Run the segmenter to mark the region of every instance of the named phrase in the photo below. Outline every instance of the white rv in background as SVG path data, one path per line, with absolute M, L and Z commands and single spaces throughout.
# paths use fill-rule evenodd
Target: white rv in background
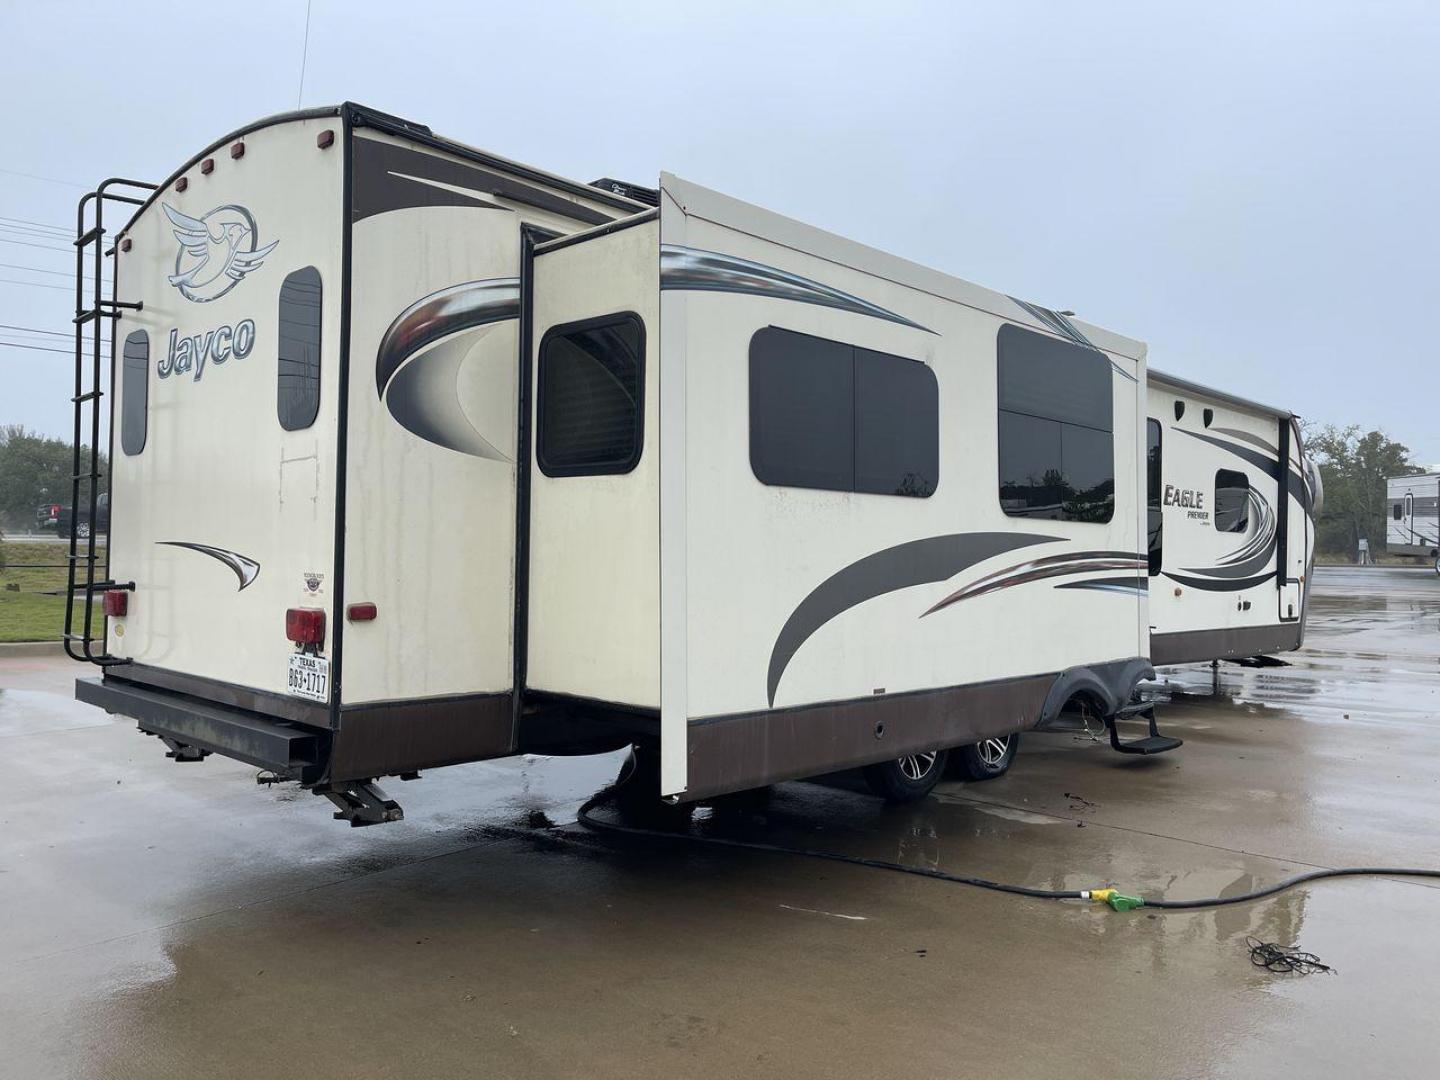
M 653 795 L 684 802 L 857 765 L 891 799 L 928 791 L 953 749 L 967 776 L 994 776 L 1008 766 L 1016 737 L 1080 703 L 1109 722 L 1117 749 L 1150 754 L 1180 745 L 1155 733 L 1130 744 L 1113 735 L 1162 638 L 1173 634 L 1169 661 L 1299 645 L 1309 550 L 1304 456 L 1283 415 L 1174 380 L 1149 390 L 1144 344 L 856 244 L 662 173 L 657 188 L 577 183 L 437 137 L 425 127 L 349 104 L 270 118 L 217 141 L 147 195 L 119 233 L 86 232 L 80 258 L 113 242 L 118 294 L 76 311 L 115 320 L 113 496 L 108 566 L 76 577 L 85 628 L 69 636 L 71 654 L 103 664 L 76 694 L 160 736 L 179 760 L 226 753 L 324 793 L 354 825 L 395 818 L 376 778 L 531 750 L 583 752 L 637 745 Z M 1165 504 L 1160 578 L 1147 559 L 1146 420 L 1178 394 L 1192 413 L 1164 420 L 1169 482 L 1212 499 L 1222 470 L 1250 471 L 1243 528 L 1218 531 Z M 77 438 L 104 382 L 98 351 L 77 372 Z M 1150 604 L 1158 580 L 1177 588 L 1177 604 Z
M 1440 522 L 1437 518 L 1437 509 L 1440 505 L 1440 472 L 1386 479 L 1387 515 L 1386 549 L 1388 553 L 1418 557 L 1431 561 L 1440 574 Z

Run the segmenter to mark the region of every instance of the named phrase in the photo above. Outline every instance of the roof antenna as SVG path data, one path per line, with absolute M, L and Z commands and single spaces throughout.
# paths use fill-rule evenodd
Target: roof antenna
M 307 0 L 305 26 L 302 47 L 302 62 L 300 71 L 299 84 L 297 92 L 297 110 L 301 107 L 306 68 L 306 64 L 308 57 L 308 34 L 310 25 L 311 7 L 311 0 Z

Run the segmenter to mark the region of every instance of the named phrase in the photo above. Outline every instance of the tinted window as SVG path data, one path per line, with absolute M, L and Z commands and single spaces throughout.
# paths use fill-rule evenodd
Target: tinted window
M 1114 514 L 1113 407 L 1110 360 L 1096 350 L 1009 325 L 1002 327 L 997 338 L 997 369 L 1000 502 L 1007 515 L 1106 523 Z
M 124 344 L 122 358 L 121 443 L 123 454 L 136 456 L 143 451 L 147 437 L 149 350 L 148 332 L 137 330 L 128 335 Z
M 770 485 L 852 491 L 855 485 L 854 364 L 852 346 L 771 327 L 758 331 L 752 338 L 749 357 L 750 453 L 752 469 L 757 478 Z
M 282 429 L 294 431 L 309 427 L 317 416 L 320 397 L 322 281 L 316 267 L 306 267 L 287 276 L 282 284 L 279 295 L 279 329 L 277 383 L 277 413 Z
M 1403 503 L 1395 503 L 1393 509 L 1393 518 L 1398 521 L 1403 520 Z
M 753 473 L 765 484 L 928 498 L 938 483 L 938 386 L 933 370 L 920 362 L 769 326 L 753 335 L 750 351 L 750 456 Z
M 1162 565 L 1163 516 L 1161 467 L 1162 461 L 1162 431 L 1160 423 L 1153 419 L 1147 419 L 1147 519 L 1149 575 L 1154 576 L 1160 573 Z
M 551 476 L 615 474 L 629 472 L 638 463 L 642 448 L 644 327 L 638 315 L 627 313 L 556 327 L 546 333 L 539 350 L 537 458 L 544 474 Z
M 1247 474 L 1241 472 L 1222 469 L 1217 471 L 1215 479 L 1214 516 L 1215 527 L 1219 532 L 1244 533 L 1248 526 L 1249 487 Z

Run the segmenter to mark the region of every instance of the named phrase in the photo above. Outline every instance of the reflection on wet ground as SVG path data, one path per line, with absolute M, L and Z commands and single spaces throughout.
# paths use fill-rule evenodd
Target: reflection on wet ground
M 1261 902 L 1205 911 L 1116 913 L 1087 905 L 1019 899 L 913 877 L 783 856 L 598 838 L 572 825 L 577 804 L 614 774 L 620 759 L 519 759 L 444 770 L 397 788 L 408 818 L 385 828 L 350 831 L 329 820 L 328 804 L 295 789 L 259 789 L 237 763 L 171 764 L 153 741 L 68 700 L 68 665 L 0 662 L 0 742 L 11 768 L 0 824 L 0 1048 L 0 1074 L 22 1077 L 283 1076 L 823 1076 L 1216 1077 L 1434 1074 L 1433 1006 L 1440 988 L 1440 889 L 1395 880 L 1328 881 Z M 1011 774 L 988 784 L 947 783 L 920 806 L 887 809 L 845 777 L 778 787 L 767 802 L 697 810 L 695 832 L 844 852 L 1060 890 L 1114 883 L 1132 892 L 1175 897 L 1236 894 L 1310 866 L 1389 862 L 1440 866 L 1439 578 L 1425 572 L 1320 570 L 1304 650 L 1285 668 L 1165 669 L 1155 687 L 1164 728 L 1187 740 L 1178 753 L 1134 761 L 1079 731 L 1028 737 Z M 1245 936 L 1303 944 L 1340 970 L 1335 976 L 1275 976 L 1250 966 Z

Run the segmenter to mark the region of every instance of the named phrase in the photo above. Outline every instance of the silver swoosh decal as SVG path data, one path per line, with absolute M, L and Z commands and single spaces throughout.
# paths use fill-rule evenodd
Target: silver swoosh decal
M 208 545 L 190 542 L 170 541 L 159 541 L 161 545 L 178 547 L 193 550 L 214 558 L 228 566 L 236 575 L 239 582 L 238 591 L 242 591 L 256 579 L 260 570 L 260 564 L 254 560 L 235 552 Z
M 796 301 L 865 315 L 932 333 L 929 329 L 894 312 L 819 282 L 770 266 L 727 254 L 675 245 L 661 245 L 660 266 L 660 286 L 662 290 L 730 292 Z
M 1129 570 L 1137 573 L 1148 568 L 1148 559 L 1141 557 L 1136 553 L 1116 551 L 1081 551 L 1062 553 L 1010 566 L 975 580 L 937 602 L 921 614 L 922 618 L 959 602 L 1013 586 L 1047 579 L 1084 573 Z
M 512 457 L 477 431 L 458 401 L 457 382 L 461 366 L 479 334 L 496 324 L 519 317 L 519 279 L 506 277 L 461 283 L 421 298 L 398 315 L 381 339 L 376 358 L 376 390 L 395 420 L 413 434 L 429 442 L 470 455 L 507 463 Z

